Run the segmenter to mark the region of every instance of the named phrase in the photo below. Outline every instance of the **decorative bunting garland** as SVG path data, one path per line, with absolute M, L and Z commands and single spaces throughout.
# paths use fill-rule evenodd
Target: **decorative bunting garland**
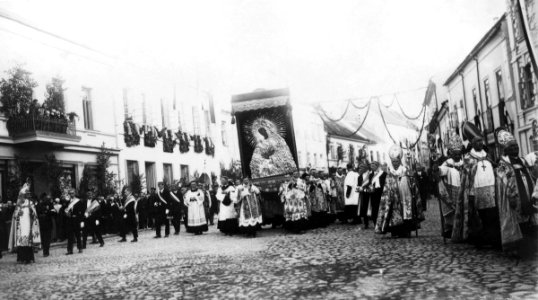
M 420 128 L 419 134 L 416 141 L 407 147 L 403 146 L 401 146 L 403 149 L 408 150 L 415 147 L 418 142 L 419 142 L 424 128 L 426 116 L 426 110 L 423 110 L 423 117 L 421 129 Z M 388 134 L 391 139 L 395 144 L 399 144 L 393 137 L 390 132 L 386 123 L 383 113 L 382 113 L 380 101 L 378 101 L 378 107 L 384 126 Z
M 348 101 L 348 102 L 344 111 L 341 117 L 336 119 L 333 119 L 329 117 L 325 111 L 325 110 L 322 109 L 320 105 L 318 105 L 318 109 L 323 113 L 326 118 L 332 122 L 338 122 L 342 120 L 345 116 L 347 113 L 350 106 L 351 101 Z
M 421 110 L 416 117 L 411 117 L 406 114 L 403 109 L 399 101 L 400 100 L 396 98 L 396 100 L 397 103 L 401 112 L 404 116 L 405 117 L 410 120 L 415 120 L 419 119 L 422 114 L 424 109 L 425 109 L 425 105 L 423 103 Z M 394 96 L 396 97 L 396 95 Z

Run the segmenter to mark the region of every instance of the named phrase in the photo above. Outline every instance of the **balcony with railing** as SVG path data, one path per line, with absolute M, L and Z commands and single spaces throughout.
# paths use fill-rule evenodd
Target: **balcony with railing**
M 6 126 L 10 136 L 16 144 L 32 142 L 48 142 L 58 144 L 69 144 L 78 143 L 81 139 L 81 137 L 77 135 L 75 119 L 70 120 L 66 118 L 46 116 L 35 114 L 27 114 L 25 115 L 21 115 L 11 116 L 7 121 Z

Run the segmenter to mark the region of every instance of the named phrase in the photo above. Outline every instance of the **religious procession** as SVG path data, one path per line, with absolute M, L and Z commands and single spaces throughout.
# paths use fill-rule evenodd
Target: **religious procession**
M 68 298 L 83 299 L 534 299 L 538 298 L 538 47 L 537 0 L 420 1 L 243 1 L 135 1 L 91 2 L 10 0 L 0 4 L 0 113 L 0 299 Z
M 130 187 L 124 187 L 122 195 L 109 195 L 108 200 L 89 191 L 84 195 L 78 195 L 72 188 L 59 206 L 53 203 L 48 195 L 42 195 L 38 201 L 32 196 L 30 179 L 21 188 L 14 208 L 9 236 L 9 251 L 17 252 L 17 262 L 26 263 L 35 262 L 34 252 L 41 249 L 44 257 L 49 256 L 50 242 L 62 232 L 67 241 L 67 255 L 72 255 L 75 246 L 80 254 L 87 246 L 89 238 L 100 247 L 104 246 L 103 236 L 110 226 L 117 226 L 117 231 L 110 230 L 122 237 L 118 242 L 127 242 L 127 235 L 132 235 L 132 243 L 138 242 L 138 229 L 155 229 L 155 238 L 162 238 L 164 229 L 164 239 L 170 236 L 172 226 L 174 235 L 179 235 L 183 223 L 187 232 L 196 235 L 201 235 L 216 223 L 219 231 L 228 236 L 239 235 L 253 237 L 267 224 L 274 228 L 281 227 L 293 233 L 301 234 L 311 229 L 326 227 L 336 222 L 353 225 L 361 224 L 364 229 L 371 229 L 380 234 L 390 233 L 397 237 L 411 237 L 412 232 L 418 233 L 420 222 L 424 220 L 425 199 L 421 200 L 417 178 L 418 174 L 403 164 L 403 150 L 395 145 L 390 150 L 391 165 L 387 166 L 375 161 L 367 162 L 364 150 L 358 158 L 359 165 L 348 164 L 345 168 L 332 168 L 329 174 L 311 169 L 304 173 L 294 172 L 284 176 L 285 180 L 279 188 L 277 198 L 263 198 L 259 188 L 248 178 L 236 181 L 221 175 L 220 185 L 216 183 L 210 190 L 204 184 L 194 181 L 182 186 L 165 187 L 163 182 L 158 182 L 158 189 L 152 189 L 150 194 L 134 195 Z

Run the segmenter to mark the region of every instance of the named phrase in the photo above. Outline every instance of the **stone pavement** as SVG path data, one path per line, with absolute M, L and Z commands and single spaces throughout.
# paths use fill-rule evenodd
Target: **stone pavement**
M 439 234 L 439 220 L 435 202 L 430 202 L 427 218 L 417 238 L 399 239 L 374 235 L 372 229 L 364 230 L 357 226 L 336 224 L 327 228 L 314 230 L 302 235 L 287 234 L 280 229 L 264 229 L 256 239 L 249 239 L 241 236 L 227 237 L 218 233 L 215 227 L 201 237 L 184 233 L 164 239 L 152 239 L 152 232 L 143 232 L 137 244 L 121 243 L 109 239 L 103 249 L 92 245 L 82 254 L 64 256 L 65 249 L 54 249 L 48 258 L 37 255 L 35 265 L 16 265 L 14 255 L 5 256 L 0 262 L 0 299 L 33 299 L 37 298 L 70 299 L 138 298 L 151 299 L 167 298 L 190 299 L 348 299 L 356 298 L 411 299 L 507 299 L 538 299 L 538 263 L 535 255 L 519 262 L 493 250 L 479 250 L 464 244 L 444 244 Z

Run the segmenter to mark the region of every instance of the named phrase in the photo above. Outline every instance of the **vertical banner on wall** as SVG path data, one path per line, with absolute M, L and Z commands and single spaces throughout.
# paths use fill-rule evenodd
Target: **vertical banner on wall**
M 536 43 L 538 39 L 538 24 L 530 24 L 531 20 L 536 23 L 536 12 L 535 1 L 515 0 L 515 5 L 517 5 L 517 9 L 515 10 L 520 21 L 522 31 L 529 54 L 530 55 L 535 74 L 538 74 L 537 53 L 537 45 Z
M 297 170 L 297 156 L 289 93 L 289 89 L 280 89 L 276 90 L 266 90 L 232 96 L 232 108 L 236 118 L 243 175 L 250 177 L 264 189 L 269 191 L 277 187 L 278 178 Z

